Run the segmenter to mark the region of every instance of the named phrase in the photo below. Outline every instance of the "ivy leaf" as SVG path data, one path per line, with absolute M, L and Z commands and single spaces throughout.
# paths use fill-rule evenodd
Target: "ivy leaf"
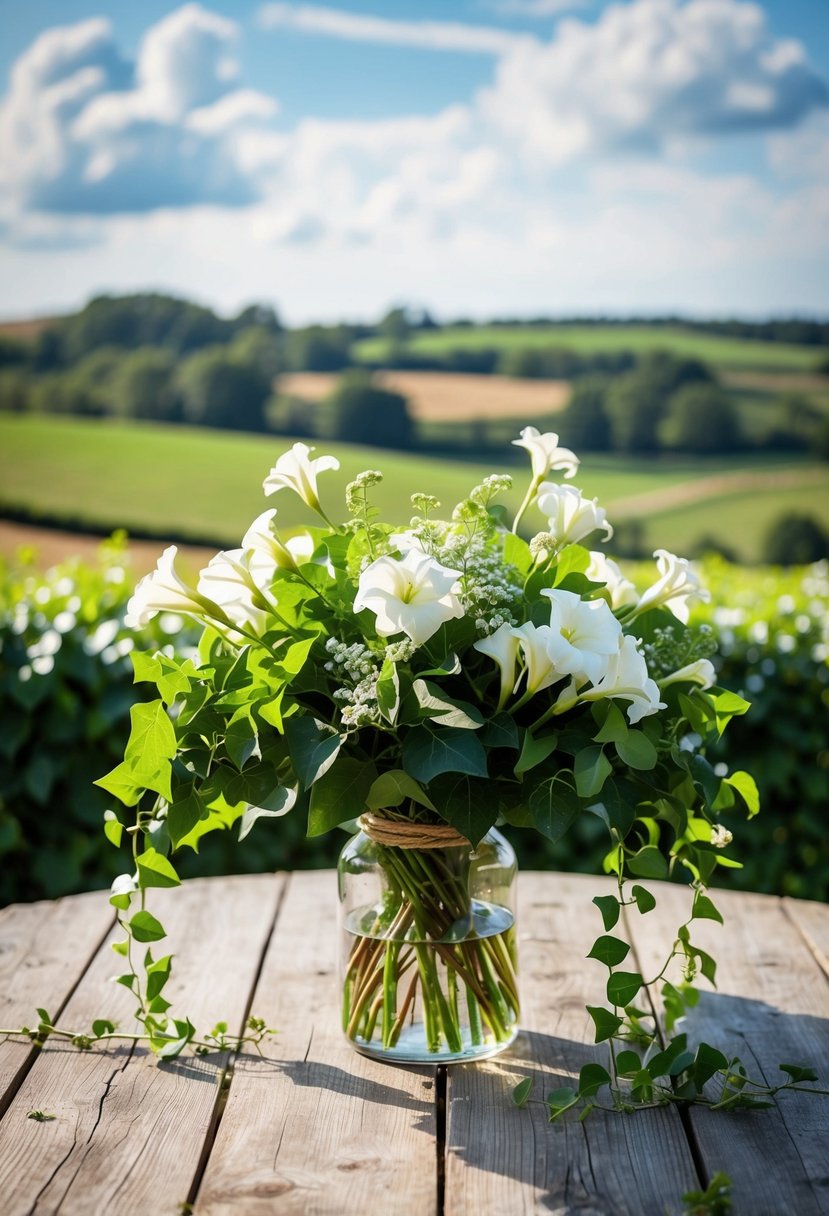
M 692 918 L 697 919 L 710 919 L 722 924 L 724 923 L 723 917 L 710 898 L 698 891 L 695 895 L 692 910 Z
M 559 736 L 555 733 L 538 736 L 533 736 L 528 729 L 525 734 L 518 760 L 514 769 L 515 775 L 519 776 L 541 763 L 555 750 Z
M 175 730 L 162 700 L 132 705 L 130 712 L 132 727 L 130 736 L 125 749 L 125 760 L 132 768 L 135 778 L 147 788 L 156 791 L 170 801 L 172 797 L 170 788 L 171 762 L 177 751 Z
M 424 725 L 412 729 L 407 735 L 403 744 L 403 765 L 408 774 L 427 785 L 435 777 L 446 772 L 456 772 L 483 777 L 487 776 L 487 759 L 485 750 L 473 731 L 448 727 L 435 729 Z
M 579 1075 L 578 1094 L 581 1099 L 593 1097 L 604 1086 L 610 1084 L 611 1079 L 607 1070 L 601 1065 L 594 1062 L 586 1063 L 581 1069 Z
M 205 806 L 191 784 L 178 790 L 173 801 L 168 808 L 166 822 L 172 846 L 175 850 L 207 812 Z
M 259 805 L 248 805 L 241 818 L 238 837 L 240 841 L 246 838 L 257 821 L 262 818 L 268 818 L 281 817 L 290 811 L 296 803 L 297 795 L 295 790 L 284 786 L 277 786 L 269 797 Z
M 575 758 L 574 771 L 577 792 L 581 798 L 591 798 L 600 793 L 606 779 L 612 772 L 612 767 L 601 747 L 590 747 L 580 750 Z
M 467 775 L 446 774 L 436 779 L 432 784 L 430 790 L 441 815 L 463 836 L 475 847 L 494 824 L 498 816 L 497 802 L 483 782 L 471 780 Z
M 395 723 L 400 704 L 400 682 L 396 664 L 387 658 L 383 663 L 376 684 L 376 695 L 379 709 L 383 718 L 391 724 Z
M 148 963 L 145 968 L 147 979 L 147 997 L 151 1002 L 157 998 L 166 984 L 170 974 L 172 959 L 172 955 L 168 955 L 156 961 Z
M 161 940 L 167 935 L 161 923 L 149 912 L 144 910 L 136 913 L 129 922 L 130 931 L 135 941 L 143 943 Z
M 259 744 L 257 731 L 251 718 L 249 706 L 243 706 L 233 715 L 224 732 L 226 752 L 238 770 L 242 770 L 249 759 L 254 755 L 259 756 Z
M 492 749 L 498 748 L 517 749 L 519 745 L 519 730 L 512 716 L 503 710 L 488 720 L 481 734 L 481 740 L 485 747 Z
M 630 732 L 629 727 L 624 715 L 617 705 L 610 702 L 604 723 L 599 731 L 594 737 L 594 741 L 598 743 L 616 742 L 627 739 Z
M 120 846 L 122 838 L 124 827 L 112 810 L 106 810 L 104 813 L 104 832 L 106 837 L 116 848 Z
M 728 1067 L 728 1060 L 722 1052 L 703 1042 L 699 1044 L 694 1062 L 693 1073 L 694 1082 L 700 1090 L 717 1072 Z
M 284 730 L 294 771 L 303 787 L 308 789 L 332 768 L 342 744 L 341 736 L 336 729 L 310 716 L 294 716 L 285 721 Z
M 615 896 L 610 895 L 606 896 L 595 896 L 592 901 L 598 908 L 602 917 L 604 929 L 607 931 L 611 930 L 616 924 L 619 918 L 621 907 L 619 900 Z
M 484 723 L 484 717 L 477 708 L 465 702 L 452 701 L 437 685 L 420 678 L 413 682 L 412 689 L 420 708 L 436 724 L 457 729 L 478 730 Z
M 550 1093 L 547 1098 L 547 1103 L 549 1110 L 549 1117 L 551 1122 L 553 1121 L 576 1104 L 578 1100 L 578 1096 L 574 1090 L 570 1087 L 563 1087 Z
M 653 909 L 656 905 L 656 899 L 648 890 L 637 884 L 631 888 L 631 894 L 636 903 L 638 910 L 640 914 L 645 914 Z
M 145 791 L 146 787 L 136 776 L 134 769 L 128 762 L 122 761 L 103 777 L 96 779 L 94 783 L 115 797 L 126 806 L 133 806 L 137 804 Z
M 532 792 L 529 799 L 529 810 L 536 828 L 551 841 L 556 842 L 564 836 L 581 809 L 581 804 L 575 791 L 565 780 L 557 776 L 543 780 Z
M 524 1107 L 532 1089 L 534 1080 L 532 1076 L 527 1076 L 517 1085 L 512 1089 L 512 1099 L 515 1105 L 520 1108 Z
M 630 1049 L 625 1049 L 618 1053 L 616 1060 L 616 1066 L 617 1072 L 620 1076 L 627 1077 L 635 1075 L 641 1068 L 641 1061 L 637 1052 Z
M 138 872 L 138 884 L 141 889 L 156 887 L 174 887 L 180 885 L 180 879 L 174 868 L 167 858 L 150 847 L 145 850 L 137 856 L 136 861 Z
M 434 811 L 435 806 L 418 782 L 402 769 L 395 769 L 383 773 L 373 782 L 366 799 L 366 810 L 375 810 L 393 808 L 402 804 L 407 798 Z
M 587 957 L 598 961 L 609 967 L 618 966 L 627 956 L 630 950 L 629 944 L 611 935 L 605 935 L 599 937 L 594 943 Z
M 818 1075 L 812 1068 L 797 1065 L 780 1063 L 778 1068 L 789 1076 L 792 1083 L 797 1084 L 803 1082 L 816 1082 L 820 1079 Z
M 312 785 L 308 824 L 308 836 L 322 835 L 336 825 L 359 816 L 365 808 L 367 796 L 376 776 L 376 770 L 372 764 L 350 757 L 344 757 Z
M 659 879 L 668 878 L 668 864 L 658 848 L 652 845 L 646 845 L 627 860 L 627 865 L 631 873 L 639 877 Z
M 617 1007 L 624 1007 L 631 1003 L 644 984 L 644 980 L 640 973 L 615 972 L 608 978 L 607 989 L 607 997 L 611 1004 Z
M 737 771 L 725 778 L 725 783 L 737 791 L 743 799 L 748 811 L 748 819 L 753 818 L 760 811 L 760 801 L 759 792 L 754 778 L 748 773 L 744 771 Z
M 629 767 L 638 770 L 647 771 L 653 769 L 658 759 L 656 748 L 642 731 L 636 730 L 629 730 L 627 736 L 616 740 L 615 747 L 620 760 Z
M 612 1038 L 622 1026 L 622 1018 L 603 1007 L 586 1006 L 587 1011 L 593 1021 L 595 1029 L 595 1042 L 598 1043 Z

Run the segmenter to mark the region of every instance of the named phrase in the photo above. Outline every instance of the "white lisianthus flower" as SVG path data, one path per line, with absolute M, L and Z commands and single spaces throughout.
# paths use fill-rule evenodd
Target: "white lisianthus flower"
M 253 551 L 239 548 L 217 553 L 200 573 L 198 587 L 200 593 L 213 599 L 220 607 L 231 622 L 243 628 L 250 626 L 257 633 L 261 633 L 267 620 L 268 603 L 252 574 L 250 563 Z
M 645 591 L 638 603 L 637 615 L 647 610 L 664 605 L 683 623 L 687 623 L 690 615 L 689 604 L 692 600 L 708 601 L 711 593 L 702 586 L 688 559 L 680 558 L 664 549 L 658 549 L 654 552 L 660 577 L 654 584 Z
M 383 637 L 403 632 L 418 646 L 429 640 L 445 621 L 463 616 L 463 608 L 458 597 L 460 572 L 446 568 L 431 557 L 413 548 L 400 560 L 385 555 L 372 562 L 360 576 L 357 595 L 353 605 L 355 613 L 367 608 L 376 615 L 376 632 Z
M 555 539 L 558 547 L 581 540 L 597 529 L 603 529 L 608 538 L 613 535 L 612 526 L 607 522 L 605 509 L 599 507 L 596 499 L 586 501 L 578 488 L 543 481 L 537 492 L 536 503 L 541 512 L 548 516 L 548 531 Z
M 688 664 L 658 681 L 660 686 L 664 688 L 672 684 L 682 682 L 697 684 L 703 689 L 711 688 L 716 682 L 716 671 L 710 660 L 702 658 Z
M 277 512 L 272 509 L 261 513 L 252 523 L 242 539 L 241 547 L 244 552 L 250 551 L 249 568 L 258 586 L 264 590 L 270 587 L 276 569 L 296 570 L 300 566 L 311 561 L 316 545 L 310 533 L 301 533 L 282 542 L 276 534 L 273 525 Z M 329 561 L 326 566 L 333 575 L 333 569 Z
M 592 581 L 604 584 L 608 594 L 611 608 L 615 610 L 638 603 L 638 594 L 633 583 L 625 577 L 619 565 L 600 551 L 590 550 L 590 562 L 585 572 L 587 578 Z
M 295 443 L 291 449 L 281 455 L 263 483 L 263 488 L 266 496 L 285 488 L 291 489 L 311 508 L 319 513 L 323 514 L 317 490 L 317 475 L 323 471 L 339 469 L 340 463 L 335 457 L 328 455 L 310 459 L 310 454 L 314 449 L 302 443 Z
M 493 659 L 499 666 L 501 677 L 501 685 L 498 706 L 499 710 L 503 708 L 515 686 L 516 680 L 516 667 L 520 642 L 519 633 L 507 623 L 503 623 L 490 635 L 474 643 L 473 648 Z
M 606 672 L 609 659 L 618 652 L 621 627 L 604 599 L 586 601 L 574 593 L 556 589 L 545 589 L 540 592 L 551 600 L 550 633 L 547 644 L 551 661 L 562 675 L 569 675 L 596 684 Z
M 552 657 L 550 644 L 553 640 L 553 629 L 544 625 L 536 627 L 532 622 L 528 622 L 512 630 L 518 640 L 526 669 L 526 694 L 533 694 L 543 690 L 564 677 L 564 672 L 558 670 Z
M 169 611 L 199 616 L 209 616 L 216 605 L 184 581 L 175 569 L 177 546 L 168 546 L 160 556 L 155 570 L 141 579 L 128 603 L 125 619 L 126 626 L 131 629 L 142 629 L 159 612 Z
M 562 470 L 566 478 L 572 478 L 577 471 L 580 461 L 571 450 L 559 446 L 558 434 L 550 432 L 542 434 L 532 425 L 521 430 L 519 439 L 512 441 L 512 445 L 524 447 L 530 454 L 532 463 L 532 473 L 534 481 L 541 481 L 552 470 Z
M 622 638 L 617 653 L 611 657 L 604 674 L 593 689 L 580 695 L 580 700 L 597 700 L 607 698 L 628 700 L 627 715 L 630 723 L 635 724 L 643 718 L 667 707 L 661 702 L 659 686 L 648 674 L 646 661 L 640 652 L 635 638 L 627 634 Z

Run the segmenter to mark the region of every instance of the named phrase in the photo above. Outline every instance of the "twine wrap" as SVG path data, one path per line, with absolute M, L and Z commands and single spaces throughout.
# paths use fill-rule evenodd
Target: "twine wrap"
M 471 848 L 470 842 L 450 825 L 409 822 L 389 819 L 366 811 L 357 821 L 362 831 L 377 844 L 405 849 L 441 849 L 461 846 Z

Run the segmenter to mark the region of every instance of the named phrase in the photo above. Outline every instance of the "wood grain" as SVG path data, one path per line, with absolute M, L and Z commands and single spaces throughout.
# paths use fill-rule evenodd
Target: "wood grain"
M 209 1134 L 225 1062 L 224 1057 L 184 1058 L 161 1065 L 142 1047 L 83 1052 L 49 1041 L 0 1125 L 0 1188 L 3 1216 L 42 1213 L 89 1215 L 119 1211 L 139 1216 L 178 1212 L 187 1196 Z M 266 876 L 191 881 L 175 891 L 153 891 L 151 905 L 168 930 L 169 942 L 155 951 L 156 958 L 171 947 L 178 949 L 167 996 L 204 1031 L 221 1017 L 234 1029 L 240 1028 L 254 978 L 274 917 L 282 880 Z M 106 945 L 101 949 L 68 1004 L 62 1022 L 84 1028 L 96 1016 L 113 1016 L 129 1029 L 134 1000 L 125 988 L 108 982 L 119 962 Z M 55 1121 L 39 1124 L 25 1119 L 33 1106 L 56 1115 Z
M 797 927 L 813 954 L 817 964 L 829 980 L 829 907 L 825 904 L 814 901 L 785 898 L 782 902 L 784 912 L 790 921 Z
M 0 911 L 0 1027 L 37 1026 L 36 1007 L 45 1007 L 54 1018 L 59 1015 L 73 989 L 114 921 L 114 913 L 104 892 L 92 892 L 71 899 L 12 905 Z M 0 1116 L 6 1108 L 19 1079 L 30 1063 L 36 1050 L 25 1039 L 0 1039 Z
M 549 1124 L 543 1100 L 550 1091 L 572 1084 L 583 1064 L 591 1060 L 607 1064 L 607 1045 L 593 1045 L 593 1028 L 584 1004 L 604 1004 L 605 968 L 585 957 L 601 928 L 601 920 L 590 900 L 603 890 L 605 880 L 580 875 L 520 874 L 518 924 L 523 1031 L 511 1051 L 486 1064 L 450 1069 L 447 1103 L 446 1216 L 579 1212 L 637 1216 L 661 1216 L 682 1211 L 681 1195 L 699 1182 L 681 1122 L 676 1110 L 643 1111 L 631 1118 L 595 1110 L 583 1124 L 568 1118 Z M 510 1090 L 527 1075 L 534 1077 L 533 1104 L 519 1111 L 511 1105 Z
M 822 1076 L 823 1088 L 829 1087 L 829 986 L 812 953 L 775 896 L 719 891 L 710 893 L 725 919 L 724 927 L 708 920 L 692 922 L 692 942 L 713 954 L 718 961 L 718 992 L 703 991 L 700 1003 L 686 1021 L 692 1043 L 704 1039 L 730 1057 L 738 1054 L 750 1075 L 774 1085 L 784 1079 L 778 1068 L 779 1063 L 812 1064 Z M 802 1094 L 781 1094 L 773 1110 L 724 1114 L 693 1107 L 689 1113 L 690 1125 L 709 1175 L 723 1169 L 733 1180 L 735 1212 L 755 1216 L 781 1216 L 782 1212 L 806 1216 L 829 1212 L 829 1103 L 824 1098 Z M 679 925 L 690 913 L 689 891 L 666 884 L 648 883 L 658 900 L 657 909 L 642 918 L 634 913 L 633 932 L 642 969 L 654 975 L 669 951 L 672 935 L 668 926 Z M 826 937 L 829 919 L 825 908 L 820 932 Z
M 335 918 L 336 880 L 331 871 L 293 874 L 256 990 L 255 1005 L 268 1010 L 281 1034 L 265 1049 L 265 1060 L 243 1059 L 237 1063 L 223 1117 L 195 1205 L 196 1216 L 264 1216 L 298 1214 L 382 1213 L 427 1216 L 436 1211 L 435 1069 L 385 1065 L 356 1054 L 344 1039 L 339 1024 L 339 1001 L 335 977 L 337 939 Z

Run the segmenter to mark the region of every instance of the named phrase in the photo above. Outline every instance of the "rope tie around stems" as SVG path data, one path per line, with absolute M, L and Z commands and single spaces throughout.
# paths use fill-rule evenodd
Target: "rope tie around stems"
M 449 825 L 419 823 L 388 819 L 383 816 L 365 812 L 357 821 L 362 831 L 377 844 L 405 849 L 442 849 L 460 846 L 470 848 L 470 842 L 453 827 Z

